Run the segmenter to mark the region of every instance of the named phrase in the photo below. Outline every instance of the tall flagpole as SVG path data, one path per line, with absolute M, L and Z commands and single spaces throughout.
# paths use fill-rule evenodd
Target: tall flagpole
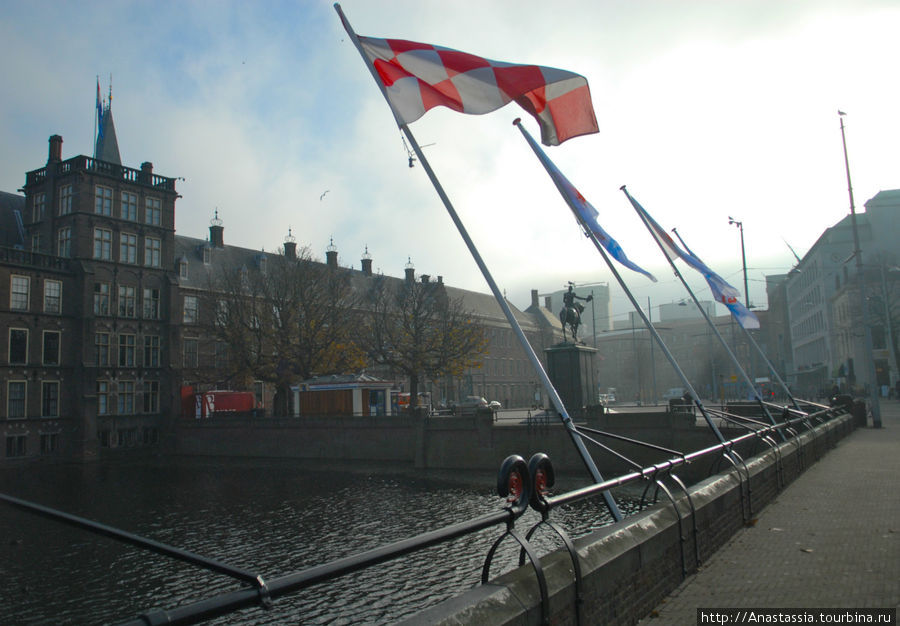
M 740 323 L 738 324 L 744 333 L 745 337 L 748 341 L 762 358 L 768 366 L 770 372 L 782 388 L 793 405 L 796 411 L 806 414 L 800 408 L 796 400 L 793 396 L 789 388 L 779 374 L 765 353 L 752 337 L 748 330 Z M 688 247 L 680 235 L 674 227 L 672 231 L 686 249 Z
M 722 345 L 744 379 L 745 383 L 750 387 L 757 401 L 773 426 L 776 422 L 769 412 L 755 386 L 740 364 L 737 358 L 710 319 L 708 314 L 699 301 L 670 256 L 663 247 L 661 242 L 654 234 L 644 215 L 636 211 L 668 261 L 675 275 L 680 281 L 688 293 L 708 325 L 712 328 L 713 332 Z M 630 200 L 630 196 L 624 184 L 621 189 Z
M 543 386 L 595 483 L 600 483 L 604 480 L 592 458 L 556 390 L 549 379 L 539 359 L 527 339 L 462 222 L 411 131 L 406 124 L 399 124 L 401 130 L 407 138 L 418 159 L 464 241 L 525 352 L 532 364 Z M 335 8 L 355 45 L 379 86 L 383 85 L 363 53 L 356 35 L 343 13 L 339 4 L 335 3 Z M 616 521 L 620 521 L 623 517 L 610 491 L 604 491 L 603 495 L 608 509 Z
M 628 298 L 637 313 L 672 366 L 679 378 L 687 389 L 708 425 L 720 442 L 725 445 L 726 440 L 714 423 L 700 400 L 699 396 L 693 387 L 656 330 L 652 325 L 608 256 L 604 248 L 588 225 L 584 222 L 576 209 L 571 205 L 571 201 L 554 177 L 550 167 L 546 161 L 546 157 L 517 118 L 514 123 L 519 129 L 554 182 L 563 196 L 585 233 L 592 241 Z M 731 451 L 728 449 L 729 456 Z

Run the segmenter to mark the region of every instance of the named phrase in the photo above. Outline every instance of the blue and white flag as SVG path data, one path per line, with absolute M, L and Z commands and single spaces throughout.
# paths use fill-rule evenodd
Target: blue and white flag
M 720 276 L 706 265 L 688 249 L 683 251 L 667 233 L 628 192 L 623 185 L 622 190 L 657 242 L 670 261 L 679 258 L 702 275 L 709 286 L 715 300 L 725 305 L 744 329 L 757 329 L 761 327 L 755 315 L 740 302 L 740 293 Z
M 600 225 L 598 221 L 599 213 L 583 196 L 546 155 L 517 119 L 514 123 L 520 130 L 562 195 L 585 229 L 589 230 L 612 257 L 622 265 L 646 276 L 654 282 L 658 281 L 654 276 L 629 260 L 619 244 Z

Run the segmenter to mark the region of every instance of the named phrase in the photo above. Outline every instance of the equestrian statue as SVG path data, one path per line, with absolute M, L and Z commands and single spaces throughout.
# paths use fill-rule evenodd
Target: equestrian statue
M 574 343 L 578 343 L 577 336 L 578 327 L 581 323 L 581 315 L 584 310 L 584 306 L 576 300 L 583 300 L 589 303 L 593 298 L 592 294 L 586 297 L 579 296 L 574 292 L 573 285 L 570 281 L 567 292 L 563 294 L 564 307 L 560 312 L 559 317 L 563 328 L 564 340 L 566 342 L 566 327 L 568 326 Z

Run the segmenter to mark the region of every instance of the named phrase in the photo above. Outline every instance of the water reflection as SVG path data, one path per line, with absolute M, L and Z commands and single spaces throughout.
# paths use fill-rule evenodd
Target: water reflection
M 500 509 L 502 503 L 494 492 L 495 475 L 452 476 L 366 468 L 326 472 L 297 461 L 209 461 L 185 459 L 98 466 L 35 467 L 0 473 L 0 491 L 85 517 L 274 578 Z M 151 608 L 168 608 L 240 587 L 234 580 L 0 505 L 0 530 L 2 537 L 0 624 L 63 624 L 113 623 L 129 619 Z M 342 624 L 395 622 L 477 584 L 487 550 L 503 529 L 493 528 L 276 599 L 272 610 L 249 609 L 211 622 L 221 624 Z M 553 516 L 576 537 L 608 523 L 610 518 L 600 501 L 577 504 Z M 511 541 L 496 556 L 490 572 L 494 576 L 515 566 L 518 554 Z M 542 552 L 557 547 L 550 534 L 540 533 L 537 542 Z M 516 526 L 525 530 L 540 519 L 531 511 Z M 573 478 L 567 486 L 562 478 L 555 492 L 583 485 L 585 479 Z

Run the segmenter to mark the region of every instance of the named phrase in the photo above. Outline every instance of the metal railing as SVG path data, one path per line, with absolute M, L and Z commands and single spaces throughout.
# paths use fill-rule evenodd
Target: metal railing
M 648 489 L 656 485 L 655 502 L 661 490 L 676 510 L 680 532 L 682 519 L 676 499 L 664 480 L 672 480 L 685 495 L 693 512 L 693 503 L 685 485 L 672 470 L 700 459 L 711 458 L 729 463 L 739 476 L 742 512 L 745 522 L 752 514 L 750 471 L 735 449 L 742 444 L 757 441 L 776 452 L 775 471 L 782 474 L 780 446 L 793 445 L 799 429 L 812 431 L 814 423 L 822 423 L 846 412 L 843 406 L 827 407 L 809 404 L 810 413 L 779 406 L 785 421 L 773 425 L 719 411 L 718 416 L 749 431 L 739 436 L 693 452 L 685 453 L 614 434 L 581 427 L 578 433 L 584 440 L 614 454 L 633 470 L 620 476 L 554 496 L 548 494 L 555 481 L 552 464 L 546 455 L 538 452 L 526 463 L 521 456 L 512 455 L 504 461 L 498 474 L 497 493 L 507 501 L 501 510 L 283 576 L 267 579 L 260 574 L 100 523 L 0 493 L 0 501 L 13 507 L 233 578 L 243 583 L 243 587 L 174 608 L 150 610 L 122 624 L 130 626 L 196 623 L 252 606 L 270 608 L 275 599 L 411 553 L 498 526 L 506 527 L 488 551 L 482 570 L 481 583 L 488 582 L 493 558 L 500 544 L 507 538 L 513 538 L 520 546 L 519 564 L 524 565 L 527 556 L 535 572 L 541 595 L 542 622 L 549 623 L 548 592 L 540 557 L 530 539 L 541 527 L 548 527 L 559 536 L 572 559 L 575 578 L 576 599 L 581 597 L 581 575 L 580 564 L 571 539 L 566 531 L 549 519 L 551 512 L 561 506 L 596 497 L 612 489 L 646 482 L 640 506 L 646 505 Z M 599 441 L 595 436 L 654 450 L 670 456 L 661 462 L 644 467 Z M 530 507 L 540 514 L 541 520 L 523 535 L 515 527 L 515 522 Z M 790 436 L 787 443 L 777 444 L 773 436 L 778 430 Z M 693 527 L 695 559 L 699 564 L 696 523 Z M 682 543 L 682 574 L 687 574 L 686 557 Z M 785 483 L 782 476 L 778 481 L 779 487 Z M 710 464 L 710 474 L 717 465 Z

